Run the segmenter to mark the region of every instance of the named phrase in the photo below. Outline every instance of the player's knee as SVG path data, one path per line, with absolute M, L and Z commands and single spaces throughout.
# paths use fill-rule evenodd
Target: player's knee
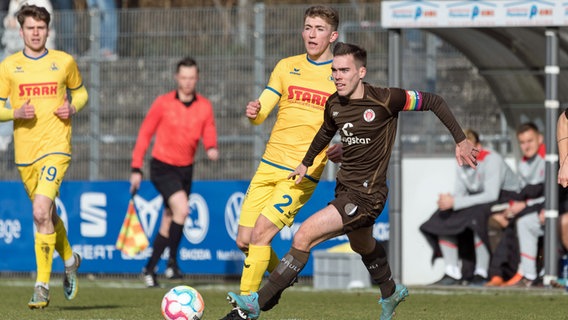
M 292 246 L 297 249 L 299 250 L 308 252 L 311 248 L 311 243 L 312 241 L 308 234 L 300 231 L 294 235 L 293 242 Z
M 36 225 L 42 225 L 46 223 L 51 220 L 50 211 L 49 209 L 44 207 L 44 206 L 39 205 L 35 204 L 33 206 L 33 218 Z
M 173 207 L 175 208 L 171 208 L 172 214 L 172 221 L 173 221 L 179 224 L 183 224 L 188 216 L 189 214 L 189 208 L 187 207 Z
M 180 217 L 187 218 L 190 212 L 188 207 L 181 206 L 183 207 L 179 207 L 172 209 L 172 213 L 173 217 Z
M 180 216 L 186 217 L 189 213 L 188 198 L 185 192 L 180 190 L 175 193 L 168 198 L 167 202 L 170 209 L 174 217 L 182 217 Z
M 374 241 L 370 244 L 363 244 L 357 243 L 359 244 L 354 243 L 350 243 L 350 246 L 352 250 L 360 255 L 367 255 L 373 252 L 375 244 Z
M 244 253 L 247 254 L 249 249 L 249 243 L 245 241 L 241 240 L 237 238 L 236 243 L 237 247 Z

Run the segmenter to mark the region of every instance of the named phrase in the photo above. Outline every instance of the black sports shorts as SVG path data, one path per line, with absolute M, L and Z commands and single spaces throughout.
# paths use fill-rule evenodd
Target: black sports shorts
M 178 191 L 183 190 L 187 193 L 188 197 L 191 192 L 193 165 L 179 167 L 168 164 L 153 158 L 152 157 L 150 165 L 150 178 L 155 187 L 162 196 L 164 200 L 164 205 L 168 208 L 168 200 L 171 195 Z
M 559 185 L 558 187 L 558 191 L 559 197 L 558 195 L 559 202 L 558 207 L 559 215 L 567 214 L 568 210 L 568 188 L 563 188 L 563 187 Z
M 331 205 L 335 206 L 341 215 L 343 223 L 343 230 L 346 233 L 363 228 L 373 226 L 377 217 L 380 215 L 384 207 L 384 197 L 378 193 L 372 194 L 364 194 L 358 191 L 349 188 L 338 182 L 335 189 L 335 199 L 329 202 Z

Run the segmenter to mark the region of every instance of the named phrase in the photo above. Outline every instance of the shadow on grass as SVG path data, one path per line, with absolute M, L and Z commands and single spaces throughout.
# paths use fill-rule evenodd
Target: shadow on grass
M 99 310 L 103 310 L 120 309 L 125 307 L 125 305 L 83 305 L 77 306 L 79 305 L 69 306 L 52 306 L 50 305 L 48 310 L 67 311 L 80 311 Z M 136 307 L 133 304 L 132 307 Z

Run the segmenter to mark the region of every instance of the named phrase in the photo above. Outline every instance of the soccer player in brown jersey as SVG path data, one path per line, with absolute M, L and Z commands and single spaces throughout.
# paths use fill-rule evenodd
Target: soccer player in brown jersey
M 451 133 L 456 143 L 456 158 L 460 165 L 466 164 L 475 168 L 478 151 L 467 139 L 444 99 L 435 94 L 396 88 L 381 88 L 363 82 L 366 72 L 366 50 L 352 44 L 338 43 L 333 50 L 332 74 L 337 91 L 327 101 L 324 112 L 324 121 L 300 165 L 290 174 L 289 178 L 296 178 L 296 184 L 302 180 L 313 160 L 329 143 L 337 131 L 340 135 L 343 146 L 342 164 L 337 176 L 335 198 L 324 208 L 313 214 L 303 223 L 294 237 L 292 247 L 269 277 L 268 282 L 256 293 L 244 296 L 229 292 L 229 299 L 252 319 L 258 318 L 261 310 L 269 310 L 274 304 L 273 298 L 289 286 L 308 261 L 310 250 L 319 243 L 345 233 L 350 241 L 351 248 L 360 255 L 372 278 L 379 286 L 381 293 L 380 303 L 382 307 L 381 320 L 391 319 L 398 304 L 408 296 L 408 290 L 404 285 L 395 283 L 392 277 L 385 250 L 371 235 L 375 220 L 382 211 L 387 198 L 388 191 L 386 177 L 391 150 L 394 143 L 399 111 L 433 111 Z

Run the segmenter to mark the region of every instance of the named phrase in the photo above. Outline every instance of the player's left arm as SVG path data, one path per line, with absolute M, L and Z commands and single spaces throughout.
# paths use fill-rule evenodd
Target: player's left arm
M 71 107 L 75 109 L 75 113 L 80 111 L 86 106 L 88 99 L 88 92 L 86 88 L 82 85 L 80 87 L 74 90 L 70 90 L 71 96 L 72 97 L 71 104 L 72 102 Z
M 76 113 L 78 112 L 85 106 L 88 99 L 88 94 L 86 89 L 82 85 L 80 88 L 75 90 L 71 91 L 71 101 L 69 101 L 68 97 L 69 96 L 65 95 L 64 102 L 60 107 L 55 110 L 54 114 L 61 119 L 68 119 Z
M 399 111 L 425 111 L 429 110 L 433 112 L 447 128 L 454 139 L 456 143 L 456 158 L 460 166 L 465 163 L 474 168 L 477 166 L 477 156 L 479 152 L 466 137 L 461 127 L 451 111 L 445 100 L 439 95 L 431 93 L 412 90 L 406 90 L 395 88 L 391 88 L 391 109 L 393 107 Z
M 81 75 L 75 60 L 71 58 L 71 59 L 67 65 L 67 76 L 65 80 L 65 85 L 69 90 L 71 94 L 71 100 L 65 94 L 64 102 L 55 112 L 56 116 L 62 119 L 69 119 L 74 114 L 84 108 L 88 100 L 88 94 L 87 90 L 83 84 Z
M 217 133 L 213 109 L 210 103 L 207 103 L 207 114 L 204 120 L 204 123 L 202 135 L 203 139 L 203 143 L 208 159 L 215 161 L 219 159 L 219 153 L 217 145 Z

